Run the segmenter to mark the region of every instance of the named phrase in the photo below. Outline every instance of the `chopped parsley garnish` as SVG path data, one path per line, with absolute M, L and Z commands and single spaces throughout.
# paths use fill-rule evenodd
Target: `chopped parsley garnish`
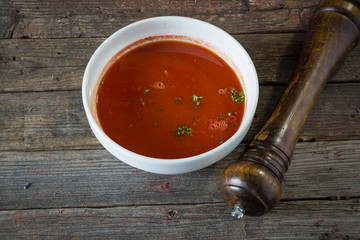
M 182 100 L 179 96 L 179 98 L 175 98 L 175 100 L 173 101 L 178 102 L 182 102 Z
M 200 105 L 201 102 L 202 101 L 200 100 L 204 98 L 201 96 L 193 95 L 193 102 L 195 102 L 195 107 L 197 110 L 199 105 Z
M 148 94 L 150 91 L 150 89 L 145 89 L 144 91 L 144 95 Z
M 145 103 L 143 100 L 144 99 L 140 99 L 140 102 L 144 107 Z
M 220 144 L 224 143 L 222 142 L 224 141 L 219 141 Z
M 180 136 L 185 135 L 185 134 L 189 136 L 193 136 L 191 129 L 187 124 L 186 126 L 184 126 L 178 127 L 177 135 Z
M 158 126 L 158 123 L 156 122 L 155 121 L 154 126 Z
M 235 102 L 239 103 L 243 102 L 245 95 L 244 97 L 244 92 L 240 91 L 239 93 L 236 89 L 232 89 L 231 96 L 232 98 Z
M 221 120 L 225 118 L 225 115 L 224 114 L 220 114 L 218 118 L 217 116 L 217 120 L 221 119 L 219 120 Z
M 158 110 L 161 111 L 162 111 L 163 108 L 162 107 L 158 107 Z
M 102 86 L 104 84 L 104 80 L 102 80 L 101 82 Z
M 238 113 L 236 112 L 230 112 L 226 115 L 231 116 L 236 115 Z

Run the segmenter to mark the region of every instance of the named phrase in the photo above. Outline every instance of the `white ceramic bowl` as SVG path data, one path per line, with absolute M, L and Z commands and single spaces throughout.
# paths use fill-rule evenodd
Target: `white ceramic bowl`
M 171 16 L 165 16 L 146 19 L 129 25 L 117 31 L 103 42 L 95 52 L 89 61 L 83 77 L 82 96 L 85 112 L 92 130 L 99 141 L 109 152 L 122 161 L 134 167 L 150 172 L 162 174 L 177 174 L 189 172 L 206 167 L 220 160 L 237 147 L 248 131 L 254 116 L 258 99 L 258 81 L 256 71 L 251 59 L 245 50 L 234 38 L 224 31 L 208 23 L 191 18 Z M 216 53 L 226 61 L 233 69 L 237 74 L 245 91 L 245 114 L 239 130 L 227 141 L 215 148 L 202 154 L 186 158 L 176 159 L 162 159 L 146 157 L 130 151 L 122 147 L 110 139 L 103 131 L 101 127 L 98 123 L 95 102 L 95 97 L 98 85 L 100 84 L 100 76 L 104 69 L 116 54 L 127 47 L 132 46 L 143 39 L 150 39 L 155 36 L 168 36 L 164 38 L 171 39 L 176 38 L 202 45 L 207 48 Z

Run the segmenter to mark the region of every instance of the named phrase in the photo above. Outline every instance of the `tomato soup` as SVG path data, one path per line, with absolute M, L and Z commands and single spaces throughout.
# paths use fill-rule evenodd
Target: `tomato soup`
M 171 159 L 189 157 L 206 152 L 218 146 L 226 141 L 238 130 L 243 118 L 245 102 L 243 89 L 237 76 L 231 67 L 222 59 L 214 53 L 203 47 L 190 43 L 174 40 L 162 40 L 143 44 L 130 50 L 119 57 L 106 71 L 101 79 L 97 93 L 96 108 L 100 124 L 104 132 L 114 141 L 126 149 L 145 156 L 157 158 Z

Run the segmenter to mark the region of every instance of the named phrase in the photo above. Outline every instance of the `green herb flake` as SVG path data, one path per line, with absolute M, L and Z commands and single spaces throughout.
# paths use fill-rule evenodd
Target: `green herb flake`
M 176 102 L 180 102 L 181 104 L 182 100 L 179 96 L 179 98 L 175 98 L 174 102 L 175 101 Z
M 156 122 L 155 121 L 154 126 L 158 126 L 160 124 Z
M 193 97 L 193 102 L 195 102 L 195 108 L 198 109 L 198 107 L 201 103 L 201 99 L 203 99 L 203 97 L 202 96 L 198 96 L 194 94 Z
M 158 107 L 158 110 L 161 111 L 162 111 L 163 108 L 162 107 Z
M 238 92 L 236 89 L 232 89 L 231 96 L 234 101 L 238 103 L 239 103 L 243 102 L 245 95 L 244 97 L 244 92 L 242 91 Z
M 103 81 L 102 79 L 101 84 L 104 85 L 104 80 Z
M 142 117 L 138 117 L 139 120 L 142 120 L 144 118 Z
M 224 141 L 219 141 L 220 144 L 224 143 L 222 142 Z
M 145 103 L 143 100 L 144 99 L 140 99 L 140 102 L 144 107 Z
M 145 95 L 149 93 L 150 91 L 150 89 L 145 89 L 143 94 Z
M 237 112 L 230 112 L 226 115 L 231 116 L 233 116 L 237 114 Z
M 177 135 L 180 136 L 186 135 L 185 134 L 189 136 L 193 136 L 193 134 L 190 127 L 187 125 L 185 126 L 178 127 Z
M 219 120 L 219 119 L 222 120 L 226 117 L 225 116 L 224 114 L 220 114 L 218 118 L 216 119 Z

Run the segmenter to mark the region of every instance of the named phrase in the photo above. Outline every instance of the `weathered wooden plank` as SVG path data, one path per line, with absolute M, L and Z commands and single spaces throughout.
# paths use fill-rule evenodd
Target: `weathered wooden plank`
M 61 91 L 57 92 L 0 93 L 0 102 L 5 103 L 0 105 L 0 150 L 33 150 L 80 149 L 99 148 L 99 144 L 92 134 L 87 122 L 83 108 L 80 91 Z M 359 112 L 360 103 L 359 92 L 360 84 L 329 84 L 325 88 L 308 119 L 301 135 L 301 140 L 335 140 L 358 139 L 360 135 Z M 262 126 L 273 110 L 284 88 L 275 86 L 261 86 L 259 102 L 255 118 L 245 142 L 250 140 Z
M 88 38 L 81 38 L 79 39 L 4 39 L 0 40 L 0 48 L 2 56 L 0 60 L 1 66 L 8 68 L 22 69 L 27 68 L 33 69 L 44 68 L 78 67 L 84 67 L 97 47 L 106 39 L 102 38 L 96 38 L 92 39 Z
M 93 136 L 88 124 L 83 108 L 80 91 L 73 91 L 69 92 L 51 92 L 41 93 L 33 92 L 16 94 L 1 94 L 0 97 L 0 126 L 1 150 L 9 149 L 19 149 L 28 150 L 33 149 L 84 148 L 91 148 L 99 144 Z
M 359 199 L 343 201 L 307 201 L 283 202 L 272 212 L 262 218 L 246 218 L 242 220 L 233 219 L 229 215 L 229 210 L 225 204 L 171 205 L 139 206 L 117 207 L 93 209 L 89 208 L 34 210 L 0 211 L 0 237 L 4 239 L 91 239 L 205 239 L 315 239 L 359 239 L 360 225 L 360 212 Z
M 0 152 L 0 189 L 1 193 L 0 204 L 0 209 L 27 209 L 69 207 L 98 207 L 152 204 L 190 204 L 223 202 L 219 188 L 221 174 L 227 165 L 238 158 L 246 145 L 242 144 L 224 159 L 209 167 L 195 172 L 179 175 L 159 175 L 145 172 L 129 166 L 114 158 L 106 150 L 93 150 L 26 152 Z M 360 140 L 339 142 L 326 142 L 298 143 L 292 163 L 283 183 L 283 194 L 282 199 L 288 200 L 305 199 L 347 199 L 360 196 L 360 177 L 359 172 Z M 28 189 L 24 189 L 25 183 L 32 183 Z
M 0 50 L 1 54 L 0 62 L 1 76 L 0 91 L 33 91 L 56 90 L 81 89 L 82 76 L 84 72 L 85 67 L 94 51 L 105 39 L 73 39 L 55 39 L 57 40 L 41 39 L 36 40 L 28 39 L 8 40 L 1 40 Z
M 231 33 L 278 32 L 304 31 L 307 27 L 310 18 L 318 0 L 296 1 L 262 1 L 250 0 L 238 1 L 234 0 L 230 1 L 213 0 L 209 1 L 202 0 L 188 1 L 169 1 L 165 0 L 157 1 L 148 0 L 140 1 L 52 1 L 45 2 L 31 1 L 1 1 L 1 7 L 3 11 L 0 37 L 5 38 L 57 38 L 80 37 L 106 37 L 127 24 L 149 17 L 167 15 L 177 15 L 197 18 L 211 23 L 218 26 Z
M 304 1 L 292 0 L 283 1 L 275 0 L 245 0 L 244 2 L 248 7 L 250 11 L 255 10 L 263 10 L 261 11 L 273 9 L 290 8 L 296 8 L 315 7 L 319 2 L 319 0 L 308 0 Z
M 80 90 L 81 88 L 82 80 L 85 69 L 85 66 L 76 66 L 74 67 L 41 67 L 19 68 L 15 68 L 11 69 L 7 68 L 0 69 L 1 78 L 0 87 L 0 93 L 9 92 L 13 92 L 48 91 L 71 90 Z
M 285 176 L 283 184 L 283 195 L 282 199 L 296 199 L 317 198 L 347 199 L 351 196 L 360 197 L 360 157 L 360 140 L 339 142 L 333 141 L 326 142 L 298 143 L 289 169 Z
M 10 39 L 0 40 L 0 69 L 1 75 L 0 88 L 0 92 L 23 91 L 35 91 L 81 89 L 82 76 L 86 65 L 92 54 L 104 39 L 103 38 L 87 39 L 79 38 L 81 39 Z M 253 60 L 258 74 L 260 84 L 284 84 L 288 82 L 297 64 L 304 40 L 306 34 L 298 33 L 291 33 L 287 34 L 263 34 L 235 35 L 236 39 L 243 45 Z M 342 82 L 355 81 L 360 78 L 360 68 L 355 67 L 360 58 L 360 47 L 356 47 L 353 51 L 345 60 L 343 64 L 334 76 L 328 82 Z

